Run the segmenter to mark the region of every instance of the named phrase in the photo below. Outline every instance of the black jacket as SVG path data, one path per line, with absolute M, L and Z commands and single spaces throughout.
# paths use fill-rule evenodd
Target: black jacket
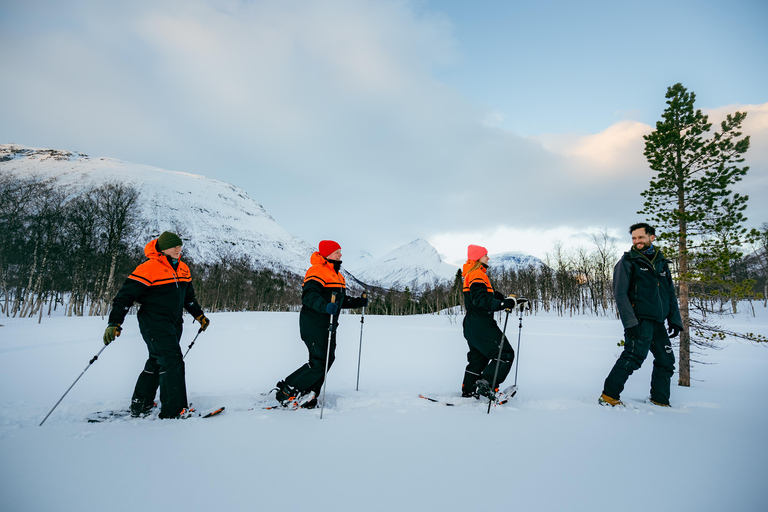
M 678 303 L 669 267 L 669 262 L 657 248 L 651 259 L 634 248 L 625 253 L 614 268 L 613 291 L 620 317 L 625 328 L 631 328 L 639 323 L 638 318 L 650 319 L 660 322 L 668 321 L 669 325 L 673 325 L 683 329 Z

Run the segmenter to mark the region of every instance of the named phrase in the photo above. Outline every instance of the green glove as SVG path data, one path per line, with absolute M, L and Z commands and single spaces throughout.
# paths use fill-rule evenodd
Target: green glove
M 109 323 L 104 333 L 103 339 L 104 345 L 109 345 L 115 338 L 120 336 L 121 330 L 122 330 L 120 324 Z

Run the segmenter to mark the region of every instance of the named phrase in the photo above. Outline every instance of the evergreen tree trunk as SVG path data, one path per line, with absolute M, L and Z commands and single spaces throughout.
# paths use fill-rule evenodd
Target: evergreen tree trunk
M 677 151 L 677 183 L 679 230 L 678 248 L 679 262 L 679 274 L 680 278 L 678 299 L 683 329 L 680 334 L 679 359 L 679 376 L 678 385 L 690 388 L 690 314 L 689 301 L 690 297 L 689 280 L 689 256 L 687 244 L 686 188 L 685 177 L 680 149 L 678 146 Z

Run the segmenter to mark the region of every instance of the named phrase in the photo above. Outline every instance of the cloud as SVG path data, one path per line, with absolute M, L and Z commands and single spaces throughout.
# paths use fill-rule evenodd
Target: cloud
M 596 134 L 583 135 L 565 134 L 550 134 L 532 138 L 541 142 L 542 146 L 548 150 L 567 157 L 573 166 L 584 170 L 586 174 L 596 178 L 603 178 L 613 173 L 631 168 L 643 167 L 645 160 L 643 155 L 644 147 L 644 141 L 643 136 L 652 132 L 653 128 L 643 123 L 628 120 L 619 122 Z
M 527 138 L 503 129 L 501 113 L 475 104 L 436 78 L 461 60 L 461 46 L 451 21 L 418 3 L 365 0 L 250 1 L 170 0 L 35 2 L 20 3 L 0 19 L 0 67 L 6 71 L 0 85 L 0 140 L 32 146 L 57 147 L 215 177 L 241 186 L 286 229 L 312 243 L 323 238 L 339 238 L 349 250 L 366 249 L 376 256 L 419 237 L 494 232 L 513 243 L 525 232 L 559 234 L 558 228 L 579 233 L 589 226 L 624 227 L 642 205 L 639 194 L 651 178 L 642 154 L 642 135 L 652 128 L 628 119 L 595 134 L 553 134 Z M 758 164 L 766 162 L 762 105 L 746 120 L 755 131 L 750 157 Z

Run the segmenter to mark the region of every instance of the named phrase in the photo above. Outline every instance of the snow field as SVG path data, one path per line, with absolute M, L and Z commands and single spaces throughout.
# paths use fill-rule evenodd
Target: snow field
M 42 427 L 37 425 L 99 350 L 105 322 L 98 317 L 0 321 L 0 399 L 0 511 L 174 510 L 349 511 L 431 510 L 454 511 L 738 510 L 763 511 L 768 501 L 763 479 L 767 467 L 764 428 L 767 419 L 768 347 L 730 341 L 705 357 L 715 365 L 696 366 L 692 388 L 673 386 L 671 410 L 646 404 L 652 359 L 630 378 L 622 397 L 630 406 L 618 410 L 596 405 L 604 379 L 621 350 L 615 343 L 623 336 L 618 319 L 542 315 L 524 318 L 519 355 L 518 394 L 508 405 L 493 408 L 488 415 L 484 403 L 449 408 L 418 398 L 419 393 L 448 398 L 459 394 L 467 350 L 460 324 L 443 315 L 404 317 L 365 316 L 359 392 L 355 390 L 360 329 L 359 315 L 341 315 L 337 357 L 328 379 L 328 404 L 320 421 L 319 411 L 250 410 L 275 383 L 306 361 L 306 351 L 299 337 L 297 313 L 221 313 L 209 315 L 213 324 L 198 339 L 186 358 L 189 398 L 199 410 L 225 405 L 228 409 L 217 418 L 180 421 L 132 420 L 90 425 L 82 419 L 93 411 L 126 407 L 147 353 L 134 316 L 128 317 L 121 337 L 104 350 Z M 768 314 L 760 307 L 757 320 L 742 314 L 722 320 L 728 327 L 766 333 Z M 518 320 L 510 316 L 506 334 L 517 351 Z M 197 329 L 187 320 L 181 349 L 185 352 Z M 514 367 L 505 385 L 514 381 Z

